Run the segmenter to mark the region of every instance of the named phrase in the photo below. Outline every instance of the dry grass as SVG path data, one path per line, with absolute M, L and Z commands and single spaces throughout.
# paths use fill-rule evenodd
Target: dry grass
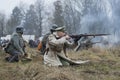
M 78 51 L 80 52 L 75 52 L 71 50 L 68 51 L 69 54 L 68 55 L 71 59 L 78 60 L 76 59 L 87 60 L 91 60 L 91 62 L 86 64 L 83 64 L 78 66 L 74 66 L 58 67 L 49 67 L 43 64 L 42 56 L 40 56 L 38 51 L 35 49 L 33 49 L 27 48 L 27 50 L 32 56 L 33 60 L 30 62 L 13 63 L 9 63 L 4 60 L 4 58 L 6 54 L 1 50 L 0 51 L 0 80 L 120 80 L 120 49 L 118 48 L 107 49 L 93 48 L 88 50 Z

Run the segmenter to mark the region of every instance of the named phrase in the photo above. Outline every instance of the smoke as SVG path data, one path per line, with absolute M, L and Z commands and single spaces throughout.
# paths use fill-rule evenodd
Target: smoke
M 72 4 L 73 9 L 76 9 L 72 11 L 76 11 L 82 15 L 81 17 L 80 26 L 77 30 L 76 33 L 83 33 L 81 34 L 85 33 L 96 34 L 102 33 L 111 34 L 107 36 L 105 36 L 98 38 L 97 39 L 101 40 L 106 43 L 112 44 L 113 45 L 118 43 L 119 41 L 120 43 L 120 37 L 119 39 L 120 31 L 120 26 L 119 28 L 120 22 L 120 8 L 119 3 L 120 5 L 120 0 L 74 0 L 70 0 Z M 53 22 L 52 21 L 54 17 L 53 15 L 54 11 L 54 2 L 58 0 L 45 0 L 44 3 L 43 22 L 42 26 L 44 27 L 43 33 L 45 33 L 47 28 L 47 32 L 48 31 Z M 67 0 L 61 0 L 62 4 L 65 4 L 63 3 Z M 77 13 L 75 12 L 74 12 L 75 14 Z M 77 4 L 79 5 L 76 5 Z
M 43 17 L 42 23 L 43 29 L 42 33 L 45 33 L 41 35 L 43 35 L 47 33 L 48 33 L 48 32 L 53 24 L 54 15 L 53 17 L 53 15 L 55 10 L 54 7 L 54 2 L 58 0 L 43 0 L 43 9 L 44 7 L 42 15 Z
M 84 10 L 83 15 L 81 19 L 81 25 L 80 32 L 83 33 L 95 33 L 93 34 L 100 33 L 105 33 L 112 34 L 106 37 L 101 37 L 103 41 L 107 41 L 108 43 L 113 45 L 114 44 L 118 43 L 120 40 L 119 36 L 120 34 L 120 26 L 119 28 L 120 22 L 120 8 L 118 7 L 118 3 L 119 3 L 120 3 L 120 1 L 118 2 L 119 1 L 117 0 L 91 0 L 88 2 L 84 2 L 82 3 L 86 5 L 84 5 Z

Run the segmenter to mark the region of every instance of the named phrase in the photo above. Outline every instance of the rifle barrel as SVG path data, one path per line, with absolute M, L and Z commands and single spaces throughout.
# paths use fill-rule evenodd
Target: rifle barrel
M 78 35 L 70 35 L 70 37 L 78 37 L 91 36 L 106 36 L 111 34 L 80 34 Z

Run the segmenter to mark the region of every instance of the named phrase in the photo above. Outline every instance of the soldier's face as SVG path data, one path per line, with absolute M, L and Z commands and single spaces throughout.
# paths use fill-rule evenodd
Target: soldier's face
M 60 38 L 61 37 L 65 36 L 65 33 L 61 31 L 58 31 L 57 34 Z

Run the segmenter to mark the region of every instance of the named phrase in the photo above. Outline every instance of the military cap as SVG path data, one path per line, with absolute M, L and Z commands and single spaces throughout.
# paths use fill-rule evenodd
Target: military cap
M 21 33 L 23 33 L 24 29 L 22 26 L 17 26 L 16 28 L 16 32 Z

